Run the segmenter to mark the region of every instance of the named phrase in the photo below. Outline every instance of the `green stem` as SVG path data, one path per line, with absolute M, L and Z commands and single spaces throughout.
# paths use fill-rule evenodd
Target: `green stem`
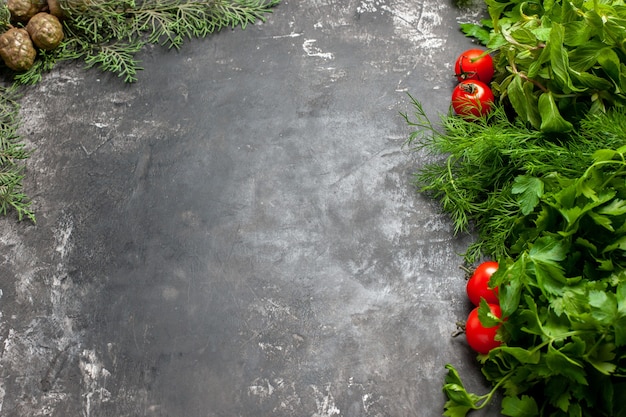
M 452 157 L 449 157 L 447 160 L 447 168 L 450 181 L 450 183 L 456 192 L 458 193 L 458 190 L 455 184 L 455 182 L 452 171 L 451 162 Z
M 516 65 L 514 61 L 510 61 L 511 68 L 513 73 L 519 76 L 524 80 L 529 81 L 543 92 L 546 93 L 549 91 L 546 87 L 537 81 L 529 77 L 524 73 L 518 70 Z
M 605 188 L 613 179 L 622 174 L 626 165 L 626 161 L 623 154 L 620 153 L 621 161 L 616 160 L 602 161 L 596 162 L 589 166 L 585 171 L 581 177 L 581 181 L 582 180 L 586 179 L 591 171 L 596 168 L 603 165 L 612 165 L 614 164 L 621 165 L 621 168 L 617 170 L 612 174 L 609 177 L 606 181 L 602 184 L 601 189 Z
M 490 403 L 493 396 L 498 390 L 514 373 L 515 369 L 512 369 L 503 376 L 492 388 L 486 395 L 480 396 L 478 400 L 474 404 L 474 409 L 479 410 L 483 408 Z
M 587 359 L 595 352 L 607 335 L 607 333 L 606 332 L 601 335 L 601 336 L 586 354 L 584 355 L 585 359 Z

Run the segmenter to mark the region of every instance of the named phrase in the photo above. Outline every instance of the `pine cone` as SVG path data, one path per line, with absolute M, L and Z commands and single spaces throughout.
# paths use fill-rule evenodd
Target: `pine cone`
M 28 33 L 25 29 L 15 28 L 11 28 L 0 36 L 0 56 L 8 67 L 15 71 L 26 71 L 33 65 L 36 55 L 36 51 Z
M 59 0 L 47 0 L 48 7 L 49 13 L 55 16 L 59 19 L 64 19 L 65 15 L 64 11 L 60 5 L 60 4 Z
M 57 17 L 51 14 L 44 12 L 40 12 L 31 18 L 28 22 L 26 29 L 30 36 L 34 45 L 41 49 L 48 50 L 54 49 L 60 44 L 64 37 L 63 29 L 62 25 Z
M 45 5 L 44 0 L 7 0 L 7 6 L 11 14 L 13 20 L 21 22 L 27 22 L 29 19 L 42 10 Z

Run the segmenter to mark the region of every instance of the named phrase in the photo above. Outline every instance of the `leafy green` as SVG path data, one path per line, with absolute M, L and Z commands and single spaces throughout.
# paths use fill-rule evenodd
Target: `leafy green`
M 502 414 L 508 416 L 614 416 L 621 412 L 622 405 L 614 386 L 622 387 L 626 377 L 626 340 L 624 328 L 626 319 L 626 247 L 614 244 L 626 238 L 626 214 L 621 196 L 626 196 L 626 146 L 613 150 L 601 150 L 592 155 L 592 164 L 577 178 L 566 178 L 558 174 L 553 180 L 544 182 L 546 188 L 529 217 L 529 224 L 536 224 L 535 238 L 526 240 L 512 256 L 501 259 L 501 267 L 493 276 L 490 284 L 515 292 L 516 303 L 503 303 L 503 312 L 507 318 L 502 324 L 502 337 L 506 344 L 481 358 L 484 376 L 494 384 L 494 390 L 503 386 Z M 485 398 L 491 398 L 492 392 L 484 396 L 466 393 L 460 377 L 447 378 L 444 389 L 449 399 L 445 408 L 456 411 L 447 415 L 464 416 L 467 411 L 484 406 Z M 594 215 L 608 216 L 613 232 L 604 232 L 594 227 Z M 548 215 L 553 222 L 539 222 L 537 218 Z M 457 389 L 454 396 L 449 395 L 451 382 Z M 503 302 L 512 295 L 506 293 L 500 296 Z M 449 373 L 455 374 L 454 368 L 448 364 Z M 526 177 L 521 183 L 531 183 Z
M 590 114 L 579 122 L 578 129 L 565 135 L 549 135 L 508 117 L 503 107 L 497 105 L 487 118 L 470 122 L 454 116 L 444 116 L 438 128 L 427 119 L 421 104 L 410 96 L 415 111 L 412 116 L 402 115 L 413 130 L 407 143 L 416 150 L 422 150 L 432 155 L 435 162 L 423 164 L 415 175 L 414 182 L 418 189 L 440 202 L 444 211 L 450 214 L 456 232 L 475 231 L 479 238 L 468 248 L 466 259 L 470 264 L 483 256 L 500 257 L 513 254 L 519 243 L 536 235 L 537 231 L 527 215 L 535 212 L 540 215 L 533 221 L 539 224 L 554 222 L 553 213 L 538 207 L 539 198 L 544 197 L 545 190 L 575 178 L 587 169 L 595 157 L 614 158 L 614 150 L 626 143 L 626 108 L 617 108 L 606 113 Z M 598 199 L 609 198 L 607 193 L 595 194 L 598 178 L 590 177 L 585 182 L 576 184 L 585 193 Z M 563 215 L 576 227 L 578 217 L 586 207 L 573 207 L 563 211 Z M 610 215 L 592 212 L 590 219 L 604 227 L 616 227 L 609 225 Z M 576 191 L 563 187 L 562 193 L 572 193 Z M 615 241 L 617 247 L 624 242 Z
M 502 400 L 502 414 L 506 416 L 519 417 L 530 417 L 538 415 L 538 408 L 537 404 L 533 398 L 526 395 L 519 398 L 514 396 L 510 396 L 506 397 Z
M 445 416 L 461 417 L 492 402 L 495 391 L 502 391 L 501 414 L 507 416 L 626 417 L 626 4 L 621 0 L 485 0 L 489 18 L 478 24 L 461 24 L 463 33 L 482 42 L 495 54 L 496 74 L 492 87 L 499 100 L 486 118 L 469 121 L 450 115 L 443 116 L 437 128 L 428 120 L 420 103 L 410 96 L 415 109 L 414 117 L 402 114 L 413 130 L 407 142 L 415 150 L 429 153 L 431 162 L 423 163 L 413 179 L 418 189 L 440 202 L 442 209 L 450 214 L 456 232 L 474 231 L 477 238 L 464 255 L 470 265 L 484 258 L 497 259 L 500 266 L 488 284 L 497 288 L 503 320 L 491 316 L 485 302 L 479 308 L 479 319 L 486 325 L 500 324 L 497 338 L 504 344 L 478 357 L 483 375 L 493 386 L 483 396 L 467 391 L 456 369 L 449 363 L 443 390 L 447 397 Z
M 543 195 L 544 189 L 544 184 L 542 180 L 538 178 L 521 175 L 514 178 L 511 191 L 515 196 L 515 194 L 519 195 L 518 200 L 523 215 L 527 215 L 532 212 L 537 205 L 541 196 Z
M 593 0 L 540 0 L 529 2 L 525 0 L 485 0 L 489 17 L 478 24 L 461 24 L 462 32 L 487 46 L 495 55 L 496 75 L 492 84 L 495 95 L 505 104 L 510 105 L 519 119 L 536 129 L 546 132 L 568 132 L 574 129 L 578 120 L 588 112 L 603 112 L 609 107 L 626 105 L 626 48 L 624 42 L 626 35 L 626 6 L 622 0 Z

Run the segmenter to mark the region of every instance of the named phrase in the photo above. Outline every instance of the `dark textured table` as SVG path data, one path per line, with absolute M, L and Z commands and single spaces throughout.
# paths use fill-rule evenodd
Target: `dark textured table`
M 429 417 L 442 415 L 444 364 L 455 363 L 471 387 L 482 388 L 480 371 L 463 339 L 449 336 L 468 311 L 460 256 L 472 237 L 452 235 L 451 224 L 433 202 L 415 192 L 410 176 L 427 158 L 404 147 L 410 129 L 399 114 L 412 111 L 407 92 L 421 100 L 432 118 L 448 109 L 454 58 L 472 43 L 458 31 L 458 21 L 476 19 L 479 14 L 436 0 L 283 0 L 265 22 L 186 43 L 179 52 L 153 47 L 141 53 L 143 70 L 136 84 L 126 85 L 117 77 L 72 65 L 59 66 L 34 87 L 26 89 L 22 102 L 23 136 L 34 153 L 27 163 L 25 190 L 32 198 L 38 221 L 36 225 L 3 217 L 0 286 L 0 403 L 2 416 L 330 417 L 339 416 Z M 496 406 L 481 415 L 498 415 Z

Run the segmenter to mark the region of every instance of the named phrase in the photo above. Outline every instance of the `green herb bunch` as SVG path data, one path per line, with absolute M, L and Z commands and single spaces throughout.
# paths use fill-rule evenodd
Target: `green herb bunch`
M 494 316 L 484 299 L 479 308 L 479 320 L 485 328 L 499 325 L 498 336 L 503 344 L 478 358 L 483 374 L 493 387 L 484 396 L 468 392 L 454 366 L 449 365 L 443 389 L 447 397 L 444 416 L 461 417 L 492 402 L 495 392 L 502 392 L 501 414 L 514 417 L 626 417 L 626 46 L 626 6 L 622 0 L 485 0 L 490 18 L 479 24 L 462 25 L 463 32 L 482 41 L 495 54 L 496 74 L 492 86 L 499 99 L 488 116 L 470 121 L 450 114 L 442 116 L 438 127 L 429 122 L 420 103 L 410 96 L 415 111 L 413 116 L 402 115 L 413 130 L 407 142 L 414 150 L 429 153 L 432 158 L 415 173 L 414 182 L 418 189 L 440 202 L 443 210 L 450 214 L 456 232 L 474 231 L 477 238 L 464 255 L 469 265 L 487 257 L 498 261 L 499 267 L 490 280 L 490 287 L 496 287 L 503 319 Z
M 496 76 L 492 85 L 494 92 L 505 103 L 512 107 L 517 117 L 535 128 L 547 132 L 563 132 L 572 130 L 579 119 L 589 112 L 593 113 L 606 111 L 609 107 L 626 105 L 626 6 L 622 0 L 539 0 L 530 2 L 525 0 L 486 0 L 489 17 L 478 24 L 462 24 L 461 29 L 469 36 L 477 39 L 496 53 Z
M 492 276 L 490 286 L 499 288 L 499 302 L 504 319 L 495 318 L 484 300 L 479 309 L 479 319 L 484 326 L 500 325 L 499 336 L 503 342 L 502 346 L 478 357 L 482 372 L 493 388 L 483 396 L 467 391 L 456 369 L 450 364 L 443 388 L 447 398 L 444 416 L 461 417 L 490 403 L 497 391 L 502 393 L 502 415 L 517 417 L 560 416 L 626 417 L 626 108 L 616 107 L 597 113 L 589 113 L 578 122 L 578 129 L 562 135 L 548 134 L 532 128 L 518 119 L 511 119 L 499 104 L 488 117 L 468 120 L 452 115 L 442 115 L 439 128 L 428 120 L 420 103 L 411 97 L 415 110 L 414 116 L 403 115 L 413 130 L 408 141 L 412 149 L 430 153 L 433 159 L 419 168 L 414 179 L 419 189 L 436 199 L 451 216 L 456 232 L 475 231 L 478 237 L 464 256 L 469 265 L 483 258 L 497 259 L 501 268 Z
M 434 161 L 421 166 L 414 176 L 414 183 L 419 190 L 440 202 L 442 209 L 450 215 L 457 233 L 472 231 L 478 235 L 467 251 L 464 259 L 470 264 L 485 256 L 497 258 L 515 255 L 514 246 L 519 238 L 518 230 L 534 229 L 528 222 L 529 204 L 537 198 L 538 187 L 543 186 L 536 178 L 551 178 L 558 172 L 559 178 L 575 178 L 592 163 L 594 153 L 601 149 L 617 149 L 626 143 L 626 109 L 621 108 L 603 113 L 589 115 L 581 121 L 579 129 L 562 136 L 549 135 L 534 129 L 519 121 L 510 119 L 502 106 L 496 106 L 488 117 L 470 121 L 451 115 L 442 116 L 440 127 L 436 127 L 428 120 L 420 103 L 411 96 L 415 113 L 411 116 L 404 114 L 405 121 L 414 129 L 407 143 L 415 150 L 422 150 L 430 154 Z
M 500 288 L 499 299 L 504 321 L 493 316 L 484 300 L 478 311 L 484 326 L 502 325 L 500 335 L 505 344 L 480 357 L 483 373 L 493 384 L 493 391 L 481 396 L 467 392 L 456 370 L 449 364 L 444 391 L 449 398 L 444 415 L 452 417 L 465 416 L 469 410 L 482 408 L 489 402 L 497 388 L 503 391 L 502 415 L 519 417 L 544 416 L 626 416 L 626 145 L 616 150 L 604 149 L 594 152 L 591 165 L 577 178 L 569 178 L 557 172 L 544 177 L 526 175 L 515 178 L 514 193 L 524 213 L 525 226 L 514 231 L 513 257 L 501 260 L 501 267 L 492 277 L 490 284 Z
M 42 73 L 51 69 L 57 62 L 71 60 L 83 60 L 88 68 L 93 67 L 116 74 L 127 82 L 137 81 L 137 71 L 141 69 L 136 56 L 147 44 L 157 44 L 170 48 L 179 48 L 186 39 L 203 37 L 227 27 L 244 27 L 258 20 L 262 20 L 280 0 L 58 0 L 66 17 L 63 21 L 65 38 L 59 47 L 51 51 L 42 52 L 32 68 L 26 72 L 16 75 L 15 82 L 22 84 L 32 84 L 40 81 Z

